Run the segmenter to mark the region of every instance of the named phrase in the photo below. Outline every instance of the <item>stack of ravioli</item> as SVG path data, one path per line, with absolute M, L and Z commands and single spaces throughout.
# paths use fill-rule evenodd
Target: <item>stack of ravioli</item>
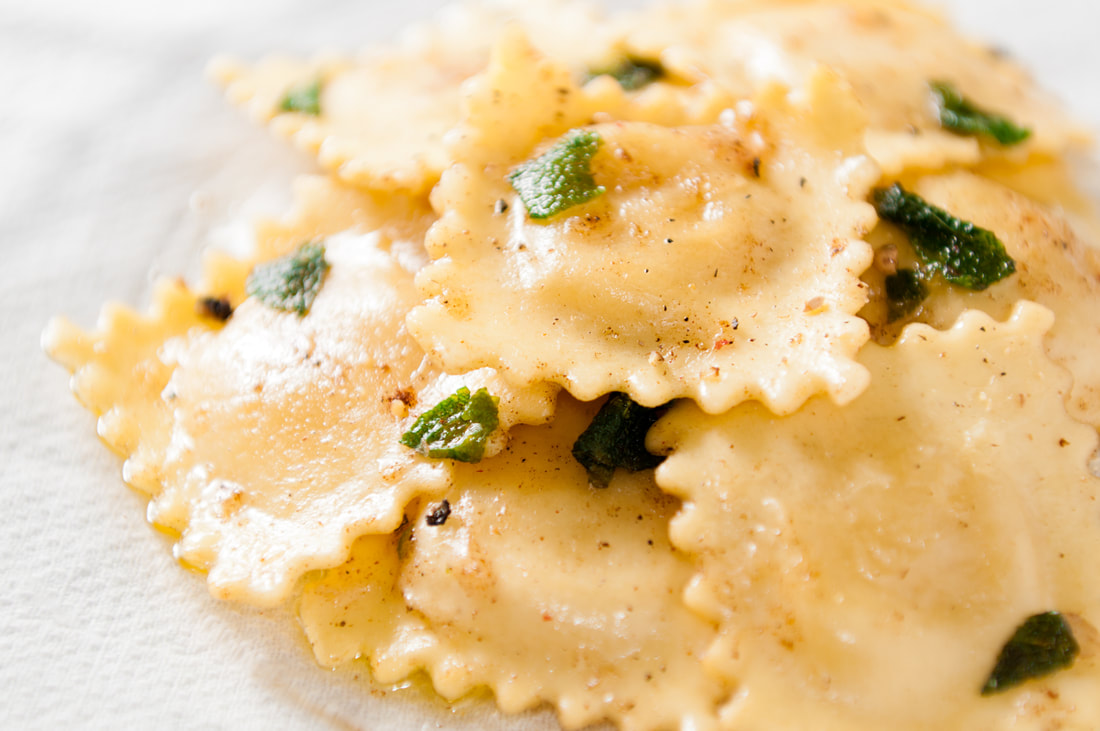
M 422 670 L 447 700 L 486 686 L 506 713 L 550 703 L 567 729 L 607 719 L 624 729 L 1094 729 L 1100 726 L 1100 481 L 1090 471 L 1100 419 L 1100 265 L 1088 203 L 1074 188 L 1068 162 L 1088 138 L 1012 61 L 957 34 L 939 16 L 901 2 L 700 0 L 608 17 L 568 0 L 487 0 L 455 7 L 391 45 L 351 58 L 219 60 L 211 68 L 231 100 L 313 155 L 325 172 L 296 182 L 294 211 L 256 226 L 254 251 L 246 259 L 210 252 L 196 287 L 165 279 L 146 314 L 108 305 L 93 333 L 55 319 L 44 337 L 49 353 L 72 371 L 75 395 L 99 417 L 99 435 L 124 457 L 124 480 L 149 495 L 149 520 L 176 535 L 179 561 L 206 572 L 215 597 L 265 607 L 294 602 L 321 665 L 367 662 L 376 681 L 394 684 Z M 953 236 L 989 231 L 1004 266 L 993 282 L 959 283 L 957 259 L 934 261 L 918 247 L 925 234 L 875 213 L 890 190 L 903 191 Z M 493 416 L 472 453 L 428 450 L 408 437 L 463 394 L 490 400 Z M 608 414 L 607 398 L 656 424 L 634 435 L 645 458 L 594 465 L 575 456 L 578 439 Z M 944 122 L 953 95 L 962 106 L 1021 131 L 1011 142 Z

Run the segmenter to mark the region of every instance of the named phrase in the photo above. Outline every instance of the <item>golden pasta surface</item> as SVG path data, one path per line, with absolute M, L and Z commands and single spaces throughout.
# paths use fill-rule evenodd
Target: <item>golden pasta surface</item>
M 210 71 L 231 101 L 316 158 L 319 172 L 294 182 L 294 207 L 284 218 L 257 222 L 251 252 L 207 255 L 201 282 L 160 281 L 147 314 L 108 304 L 92 332 L 57 317 L 42 338 L 48 354 L 73 373 L 71 390 L 98 419 L 98 435 L 124 459 L 123 480 L 149 497 L 148 520 L 173 534 L 179 562 L 204 572 L 213 597 L 262 607 L 293 606 L 319 665 L 368 668 L 377 683 L 401 683 L 421 672 L 448 702 L 488 689 L 505 714 L 549 704 L 565 729 L 606 721 L 626 730 L 1094 729 L 1100 727 L 1100 458 L 1100 254 L 1089 203 L 1066 172 L 1088 137 L 1014 62 L 962 36 L 934 12 L 893 0 L 690 0 L 607 16 L 577 1 L 482 0 L 457 5 L 386 46 L 351 56 L 214 61 Z

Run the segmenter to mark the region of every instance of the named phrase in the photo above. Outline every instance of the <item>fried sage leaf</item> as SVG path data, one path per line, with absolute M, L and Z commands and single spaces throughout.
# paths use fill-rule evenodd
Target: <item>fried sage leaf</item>
M 645 447 L 646 434 L 650 428 L 665 411 L 664 407 L 648 408 L 641 406 L 624 393 L 613 393 L 601 408 L 589 426 L 576 440 L 572 449 L 573 457 L 586 468 L 592 486 L 603 488 L 608 486 L 616 468 L 621 467 L 631 471 L 638 471 L 655 467 L 665 458 L 648 453 Z
M 591 70 L 588 75 L 589 80 L 602 75 L 608 75 L 615 79 L 625 91 L 633 91 L 642 88 L 663 78 L 666 72 L 660 62 L 627 56 L 614 65 Z
M 522 164 L 509 176 L 509 180 L 523 202 L 531 219 L 546 219 L 567 209 L 588 201 L 605 193 L 605 187 L 596 184 L 591 172 L 591 160 L 603 142 L 601 138 L 595 131 L 575 130 L 566 135 L 542 155 Z
M 290 87 L 280 101 L 278 107 L 279 111 L 286 112 L 296 112 L 318 117 L 321 113 L 320 99 L 321 83 L 319 79 Z
M 1019 626 L 1000 652 L 994 669 L 981 690 L 982 695 L 988 695 L 1006 690 L 1031 679 L 1041 677 L 1071 666 L 1079 652 L 1079 647 L 1065 618 L 1058 612 L 1053 611 L 1034 615 L 1028 618 Z
M 981 109 L 965 98 L 961 94 L 952 84 L 944 82 L 932 82 L 930 86 L 939 111 L 940 122 L 943 128 L 958 134 L 972 136 L 984 135 L 992 138 L 1002 145 L 1009 146 L 1020 143 L 1027 139 L 1032 132 L 1028 129 L 1017 125 L 1005 117 Z
M 465 462 L 477 462 L 481 460 L 489 437 L 498 427 L 498 399 L 490 395 L 485 387 L 480 389 L 472 395 L 467 387 L 460 387 L 456 393 L 440 402 L 418 418 L 400 440 L 402 444 L 429 458 L 443 459 L 447 458 Z
M 884 284 L 888 310 L 888 321 L 894 322 L 907 316 L 917 309 L 928 295 L 928 290 L 921 273 L 915 269 L 903 268 L 890 275 L 886 276 Z
M 905 190 L 898 182 L 890 187 L 876 189 L 873 194 L 874 205 L 880 217 L 899 226 L 908 236 L 929 275 L 939 272 L 949 283 L 968 289 L 980 291 L 1015 272 L 1015 262 L 1007 253 L 1003 245 L 992 232 L 960 219 Z
M 325 248 L 322 242 L 308 242 L 289 255 L 256 265 L 247 279 L 246 290 L 249 295 L 257 298 L 270 308 L 295 312 L 300 316 L 305 316 L 320 290 L 329 265 L 325 258 Z

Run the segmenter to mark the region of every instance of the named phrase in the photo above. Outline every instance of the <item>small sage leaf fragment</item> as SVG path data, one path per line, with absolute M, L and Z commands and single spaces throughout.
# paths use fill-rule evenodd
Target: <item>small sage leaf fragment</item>
M 952 84 L 943 81 L 930 83 L 930 87 L 939 112 L 939 121 L 943 128 L 960 135 L 975 136 L 983 135 L 992 138 L 1002 145 L 1007 146 L 1018 144 L 1026 140 L 1031 134 L 1030 130 L 1015 124 L 1004 116 L 983 110 L 964 97 Z
M 603 488 L 608 486 L 616 468 L 622 467 L 630 471 L 638 471 L 655 467 L 665 458 L 649 453 L 644 446 L 647 432 L 665 411 L 664 407 L 649 408 L 641 406 L 624 393 L 613 393 L 603 405 L 590 424 L 574 443 L 572 450 L 573 457 L 587 470 L 590 483 L 596 487 Z
M 321 288 L 329 265 L 325 258 L 325 248 L 322 242 L 308 242 L 289 255 L 271 261 L 258 264 L 254 267 L 246 282 L 246 292 L 273 309 L 294 312 L 303 317 L 308 312 Z
M 318 117 L 321 113 L 320 97 L 322 84 L 320 80 L 313 80 L 290 87 L 281 99 L 278 105 L 278 110 L 282 112 L 295 112 Z
M 981 691 L 981 695 L 988 695 L 1006 690 L 1032 679 L 1047 675 L 1071 666 L 1079 652 L 1079 646 L 1068 623 L 1060 613 L 1052 611 L 1030 616 L 1019 626 L 1000 652 L 994 668 Z
M 498 398 L 491 396 L 484 387 L 471 395 L 469 388 L 461 387 L 452 395 L 441 401 L 419 417 L 400 439 L 402 444 L 429 458 L 442 459 L 452 459 L 464 462 L 479 462 L 483 457 L 488 438 L 499 426 L 498 407 Z
M 627 56 L 623 58 L 616 64 L 590 70 L 586 80 L 590 80 L 603 75 L 608 75 L 615 79 L 624 90 L 631 91 L 640 89 L 665 77 L 666 72 L 662 64 L 658 61 Z
M 575 130 L 568 133 L 543 154 L 520 165 L 509 176 L 509 181 L 518 194 L 532 219 L 545 219 L 597 197 L 605 192 L 605 187 L 596 184 L 591 171 L 591 161 L 603 142 L 598 133 L 586 130 Z
M 928 290 L 919 271 L 907 268 L 901 268 L 894 273 L 886 276 L 884 284 L 888 311 L 888 321 L 893 322 L 905 318 L 917 309 L 928 295 Z

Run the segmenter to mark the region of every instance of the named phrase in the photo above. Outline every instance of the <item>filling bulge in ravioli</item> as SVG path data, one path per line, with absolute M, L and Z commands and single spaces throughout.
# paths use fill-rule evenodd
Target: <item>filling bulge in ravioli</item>
M 867 337 L 866 324 L 853 315 L 867 299 L 859 275 L 870 262 L 870 247 L 859 238 L 875 220 L 872 208 L 863 201 L 878 171 L 861 152 L 861 115 L 838 78 L 822 70 L 801 104 L 792 103 L 781 88 L 773 88 L 714 124 L 672 127 L 636 121 L 584 122 L 599 103 L 565 87 L 545 90 L 546 65 L 533 67 L 525 84 L 522 70 L 494 68 L 471 97 L 466 130 L 455 147 L 459 163 L 446 172 L 432 199 L 442 217 L 429 232 L 425 245 L 435 261 L 418 274 L 418 285 L 429 300 L 409 315 L 410 330 L 450 371 L 485 366 L 503 368 L 515 382 L 554 381 L 585 401 L 616 390 L 649 407 L 680 397 L 694 398 L 707 412 L 720 412 L 746 399 L 758 399 L 778 413 L 789 413 L 814 393 L 827 393 L 839 403 L 853 398 L 866 385 L 866 373 L 852 358 Z M 508 129 L 497 130 L 496 119 L 512 119 Z M 591 187 L 587 194 L 555 187 Z M 630 106 L 616 108 L 629 120 Z
M 689 605 L 720 622 L 720 638 L 706 656 L 709 667 L 740 688 L 724 712 L 730 728 L 804 728 L 809 718 L 818 729 L 883 729 L 990 728 L 1024 720 L 1040 706 L 1055 715 L 1092 698 L 1100 675 L 1094 657 L 996 698 L 979 695 L 1004 643 L 1028 616 L 1052 610 L 1100 623 L 1100 586 L 1089 578 L 1100 544 L 1096 505 L 1100 485 L 1086 465 L 1098 442 L 1094 429 L 1067 416 L 1062 400 L 1071 379 L 1044 354 L 1041 339 L 1053 320 L 1047 309 L 1024 301 L 1003 324 L 973 310 L 946 332 L 910 325 L 894 347 L 866 346 L 860 358 L 873 374 L 867 391 L 843 409 L 816 398 L 792 416 L 777 417 L 749 404 L 719 416 L 707 416 L 690 404 L 679 404 L 650 434 L 650 446 L 672 454 L 658 470 L 658 484 L 686 501 L 670 530 L 675 546 L 697 557 L 699 572 L 686 598 Z
M 481 685 L 489 686 L 503 709 L 514 712 L 545 701 L 555 705 L 564 725 L 572 729 L 607 718 L 617 720 L 623 729 L 715 728 L 714 708 L 723 691 L 720 682 L 705 675 L 699 655 L 714 637 L 713 628 L 682 605 L 681 595 L 692 566 L 668 544 L 668 521 L 678 503 L 655 488 L 651 471 L 617 474 L 606 489 L 590 488 L 585 470 L 571 457 L 571 445 L 596 413 L 596 404 L 582 404 L 562 396 L 552 425 L 515 428 L 507 451 L 478 465 L 458 465 L 444 505 L 439 496 L 425 500 L 393 538 L 368 537 L 355 545 L 350 563 L 330 570 L 306 585 L 300 609 L 302 620 L 320 662 L 331 665 L 365 655 L 381 682 L 395 682 L 420 667 L 427 669 L 438 692 L 455 699 Z
M 415 417 L 459 388 L 488 388 L 499 401 L 499 426 L 485 443 L 487 455 L 501 450 L 512 423 L 542 423 L 552 414 L 554 387 L 512 388 L 487 369 L 461 376 L 446 375 L 433 366 L 405 330 L 404 315 L 417 300 L 412 273 L 425 259 L 420 240 L 430 214 L 425 203 L 406 196 L 357 192 L 325 178 L 303 177 L 296 185 L 296 206 L 284 220 L 260 222 L 254 255 L 242 261 L 217 253 L 208 254 L 202 284 L 194 292 L 175 279 L 159 282 L 147 316 L 116 306 L 105 307 L 97 332 L 84 332 L 62 319 L 53 321 L 42 339 L 48 352 L 74 372 L 72 389 L 99 418 L 99 432 L 125 459 L 124 480 L 151 496 L 149 519 L 180 535 L 175 554 L 187 564 L 209 571 L 209 589 L 219 597 L 270 605 L 285 598 L 303 572 L 343 562 L 352 541 L 362 532 L 393 530 L 410 498 L 447 487 L 448 464 L 421 458 L 398 442 Z M 298 251 L 306 241 L 323 252 L 322 278 L 311 283 L 315 296 L 303 313 L 276 309 L 246 294 L 246 281 L 258 264 Z
M 275 309 L 254 296 L 239 305 L 224 328 L 181 345 L 176 369 L 163 394 L 173 413 L 172 439 L 164 457 L 165 490 L 150 504 L 150 519 L 183 533 L 175 551 L 183 561 L 208 570 L 210 589 L 218 596 L 268 605 L 284 598 L 303 572 L 341 563 L 354 539 L 364 533 L 392 531 L 400 522 L 406 503 L 420 494 L 441 492 L 449 482 L 447 462 L 422 458 L 399 441 L 412 418 L 460 386 L 487 387 L 500 401 L 501 428 L 489 448 L 499 450 L 507 427 L 518 422 L 540 422 L 550 417 L 552 388 L 513 390 L 487 369 L 462 376 L 447 376 L 432 366 L 404 328 L 403 315 L 416 299 L 411 274 L 377 244 L 379 235 L 327 237 L 323 248 L 329 269 L 306 315 Z
M 220 328 L 236 306 L 246 298 L 246 280 L 254 262 L 275 258 L 294 250 L 302 243 L 345 230 L 385 232 L 384 240 L 397 246 L 391 253 L 417 267 L 424 258 L 422 247 L 408 243 L 421 240 L 432 216 L 425 203 L 406 196 L 362 193 L 320 176 L 302 176 L 295 181 L 294 207 L 283 219 L 258 221 L 255 234 L 255 251 L 244 260 L 211 249 L 204 257 L 201 283 L 193 290 L 177 278 L 158 280 L 149 312 L 144 315 L 114 303 L 104 307 L 96 330 L 87 333 L 64 318 L 55 318 L 44 333 L 43 346 L 49 355 L 73 372 L 71 387 L 80 402 L 99 416 L 98 431 L 107 444 L 124 458 L 123 475 L 128 485 L 154 496 L 163 489 L 163 464 L 172 429 L 172 411 L 161 395 L 174 371 L 176 353 L 200 333 Z M 222 315 L 218 316 L 202 301 L 215 302 Z

